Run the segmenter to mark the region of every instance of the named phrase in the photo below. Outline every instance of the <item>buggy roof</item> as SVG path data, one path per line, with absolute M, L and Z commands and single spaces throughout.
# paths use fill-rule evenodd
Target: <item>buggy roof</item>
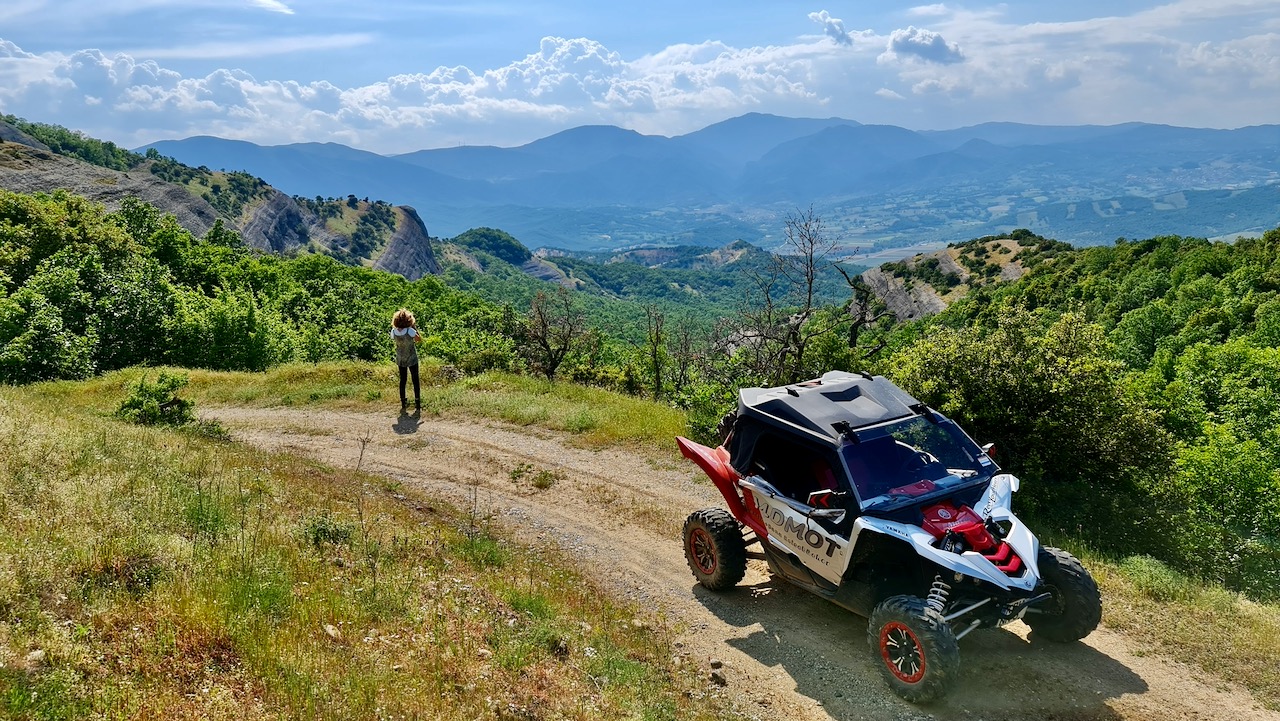
M 817 379 L 775 388 L 745 388 L 740 390 L 739 416 L 802 434 L 814 440 L 833 445 L 839 444 L 840 434 L 832 424 L 846 422 L 853 430 L 919 414 L 912 407 L 919 407 L 919 402 L 883 376 L 871 376 L 832 371 Z

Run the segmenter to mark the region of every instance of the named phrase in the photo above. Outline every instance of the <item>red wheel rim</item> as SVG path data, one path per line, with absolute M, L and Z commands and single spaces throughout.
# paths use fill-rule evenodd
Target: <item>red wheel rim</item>
M 690 532 L 689 543 L 690 557 L 700 573 L 711 576 L 715 572 L 717 565 L 714 543 L 709 533 L 704 528 L 695 528 Z
M 896 621 L 885 624 L 880 630 L 879 643 L 882 659 L 892 674 L 902 682 L 913 684 L 919 682 L 925 675 L 926 665 L 924 653 L 918 638 L 907 625 Z

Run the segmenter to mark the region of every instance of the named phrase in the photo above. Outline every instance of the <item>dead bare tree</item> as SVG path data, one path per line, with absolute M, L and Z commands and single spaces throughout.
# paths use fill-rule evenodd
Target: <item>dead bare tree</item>
M 691 374 L 696 355 L 695 346 L 696 342 L 693 328 L 688 318 L 677 318 L 674 325 L 674 332 L 667 334 L 667 352 L 673 363 L 671 382 L 674 388 L 679 389 L 687 387 L 691 380 Z
M 861 331 L 892 314 L 886 310 L 875 311 L 885 306 L 876 297 L 871 287 L 858 275 L 852 275 L 837 264 L 836 268 L 844 278 L 850 289 L 851 296 L 844 306 L 844 311 L 851 320 L 847 338 L 848 348 L 858 351 Z M 881 339 L 874 347 L 863 352 L 861 358 L 870 358 L 885 347 L 886 341 Z
M 851 274 L 829 259 L 837 247 L 836 241 L 830 237 L 823 219 L 811 208 L 786 215 L 784 222 L 786 242 L 781 253 L 775 256 L 769 267 L 753 276 L 755 290 L 745 301 L 739 314 L 739 325 L 733 333 L 723 337 L 728 354 L 738 353 L 752 374 L 762 381 L 775 385 L 802 380 L 815 372 L 810 356 L 816 340 L 848 325 L 846 340 L 850 349 L 857 350 L 864 330 L 886 316 L 872 290 L 859 276 Z M 829 267 L 834 267 L 844 277 L 850 292 L 850 299 L 841 307 L 822 304 L 819 295 L 821 279 Z M 881 350 L 884 343 L 861 354 L 865 359 Z
M 823 308 L 818 299 L 818 283 L 823 269 L 831 263 L 827 259 L 836 247 L 835 241 L 828 237 L 823 219 L 811 208 L 788 214 L 784 221 L 786 240 L 783 253 L 776 255 L 767 270 L 752 277 L 757 291 L 748 299 L 741 312 L 740 347 L 744 348 L 753 371 L 773 385 L 794 382 L 808 375 L 807 357 L 812 341 L 832 331 L 843 321 L 838 315 L 821 313 Z

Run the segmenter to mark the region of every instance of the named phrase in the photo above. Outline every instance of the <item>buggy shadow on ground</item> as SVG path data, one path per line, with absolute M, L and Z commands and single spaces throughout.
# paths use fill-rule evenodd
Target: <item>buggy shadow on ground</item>
M 1026 639 L 1026 626 L 976 631 L 961 641 L 961 673 L 947 698 L 920 707 L 898 699 L 885 686 L 869 652 L 866 638 L 867 620 L 781 580 L 772 578 L 717 594 L 694 584 L 691 591 L 701 604 L 727 624 L 744 629 L 761 627 L 726 642 L 766 666 L 779 668 L 796 681 L 795 691 L 814 700 L 833 718 L 842 721 L 891 718 L 982 719 L 1076 719 L 1103 720 L 1124 718 L 1107 703 L 1123 695 L 1144 693 L 1149 686 L 1128 667 L 1082 642 L 1062 645 Z M 813 648 L 828 649 L 816 656 Z

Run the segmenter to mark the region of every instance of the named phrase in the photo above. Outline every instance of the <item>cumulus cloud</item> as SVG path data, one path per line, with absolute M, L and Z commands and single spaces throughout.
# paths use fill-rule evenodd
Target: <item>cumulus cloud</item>
M 0 58 L 34 59 L 36 57 L 34 54 L 25 52 L 18 46 L 10 41 L 4 40 L 0 40 Z
M 958 44 L 946 41 L 941 34 L 925 29 L 910 27 L 891 32 L 885 52 L 879 57 L 883 63 L 903 58 L 917 58 L 930 62 L 944 64 L 952 64 L 961 62 L 966 58 Z
M 901 101 L 906 98 L 897 92 L 887 88 L 882 87 L 875 91 L 875 95 L 885 99 Z
M 844 45 L 853 45 L 853 35 L 846 30 L 842 20 L 831 16 L 826 9 L 820 11 L 808 13 L 808 18 L 822 25 L 824 30 L 824 34 L 839 44 Z

